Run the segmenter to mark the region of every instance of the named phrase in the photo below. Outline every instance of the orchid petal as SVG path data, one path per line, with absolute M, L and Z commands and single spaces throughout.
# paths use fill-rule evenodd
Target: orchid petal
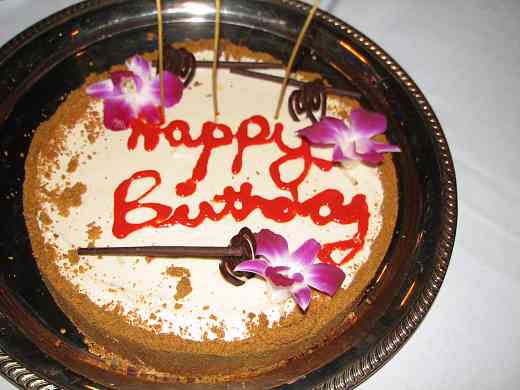
M 159 108 L 151 103 L 146 103 L 139 108 L 139 116 L 143 118 L 146 122 L 153 124 L 160 124 L 161 122 L 161 112 Z
M 337 145 L 334 147 L 332 159 L 335 162 L 343 161 L 345 160 L 352 159 L 343 154 L 343 152 L 340 146 L 338 145 Z
M 291 278 L 286 276 L 278 271 L 287 271 L 290 267 L 267 267 L 265 271 L 265 277 L 269 279 L 274 286 L 281 287 L 289 287 L 294 284 L 294 280 Z M 284 268 L 283 270 L 278 268 Z
M 295 301 L 298 305 L 303 311 L 306 311 L 310 303 L 311 299 L 311 290 L 308 286 L 305 286 L 294 289 L 293 288 L 292 295 Z
M 165 70 L 164 75 L 164 103 L 165 107 L 171 107 L 178 103 L 181 99 L 183 94 L 184 87 L 183 83 L 179 77 Z M 160 104 L 160 78 L 158 75 L 152 82 L 150 86 L 150 92 L 152 97 L 157 105 Z
M 384 158 L 383 154 L 373 153 L 365 153 L 367 154 L 360 155 L 360 159 L 364 162 L 370 165 L 377 165 L 383 162 Z
M 265 272 L 268 266 L 267 262 L 263 260 L 250 260 L 248 261 L 244 261 L 237 265 L 234 269 L 235 272 L 249 272 L 265 277 Z
M 273 232 L 267 229 L 262 229 L 261 231 L 255 234 L 256 246 L 256 255 L 264 256 L 271 265 L 285 264 L 288 256 L 288 244 L 284 237 Z
M 345 146 L 339 145 L 334 149 L 333 156 L 333 161 L 358 160 L 362 159 L 361 158 L 361 157 L 356 151 L 355 144 L 352 142 L 348 142 Z
M 339 140 L 342 134 L 348 131 L 346 124 L 342 120 L 330 117 L 326 117 L 314 124 L 297 132 L 298 135 L 304 137 L 314 144 L 336 144 Z
M 395 145 L 389 144 L 373 141 L 369 139 L 359 139 L 355 141 L 356 152 L 360 154 L 374 153 L 395 152 L 399 152 L 400 148 Z
M 362 160 L 370 164 L 380 164 L 383 160 L 382 153 L 400 151 L 398 146 L 379 143 L 369 139 L 374 136 L 385 132 L 387 125 L 386 117 L 379 113 L 373 112 L 360 108 L 351 110 L 350 119 L 350 126 L 339 119 L 327 117 L 312 125 L 297 132 L 298 135 L 307 138 L 311 144 L 326 145 L 334 145 L 332 161 L 337 162 L 347 160 Z
M 319 242 L 313 239 L 309 239 L 302 244 L 293 254 L 292 252 L 291 258 L 295 263 L 299 264 L 303 267 L 309 266 L 309 265 L 313 264 L 321 248 L 321 246 Z
M 396 145 L 383 143 L 374 141 L 373 143 L 372 141 L 372 150 L 374 153 L 393 152 L 399 152 L 401 151 L 400 147 Z
M 120 93 L 116 92 L 113 81 L 111 79 L 107 79 L 99 82 L 94 83 L 90 85 L 86 88 L 86 93 L 90 96 L 97 98 L 103 99 L 114 98 L 120 96 Z
M 139 55 L 135 55 L 127 62 L 127 66 L 129 70 L 137 75 L 144 80 L 149 80 L 153 77 L 152 74 L 152 69 L 149 61 Z
M 309 286 L 314 288 L 331 296 L 333 296 L 340 287 L 344 280 L 346 275 L 342 269 L 334 265 L 322 263 L 318 263 L 310 266 L 307 270 L 305 277 L 305 281 Z
M 373 140 L 369 139 L 360 138 L 355 141 L 355 151 L 360 154 L 365 154 L 372 153 L 373 151 Z
M 117 98 L 115 99 L 106 99 L 103 101 L 104 105 L 104 123 L 105 127 L 111 130 L 118 131 L 127 129 L 130 125 L 131 120 L 136 117 L 135 113 L 131 104 L 122 98 Z
M 372 112 L 364 109 L 353 109 L 350 114 L 351 126 L 353 134 L 358 137 L 369 138 L 376 135 L 383 133 L 386 129 L 387 123 L 386 117 L 382 114 L 376 112 Z
M 363 160 L 368 163 L 377 164 L 383 162 L 383 152 L 399 152 L 400 148 L 395 145 L 387 144 L 373 141 L 369 139 L 360 139 L 356 141 L 355 146 L 356 151 Z

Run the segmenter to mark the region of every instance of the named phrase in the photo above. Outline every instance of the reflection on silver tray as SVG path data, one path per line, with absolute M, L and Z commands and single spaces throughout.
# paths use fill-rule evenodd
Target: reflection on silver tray
M 318 12 L 304 43 L 298 67 L 324 73 L 334 86 L 353 88 L 363 93 L 362 104 L 385 113 L 390 124 L 389 138 L 404 150 L 395 160 L 398 173 L 400 202 L 398 223 L 391 246 L 376 278 L 357 309 L 358 321 L 334 342 L 316 351 L 304 362 L 291 362 L 288 367 L 246 383 L 247 388 L 280 386 L 286 388 L 344 389 L 354 387 L 370 376 L 396 353 L 419 325 L 436 297 L 447 269 L 455 235 L 457 208 L 455 176 L 449 150 L 440 125 L 422 93 L 401 67 L 376 44 L 347 24 L 324 12 Z M 132 378 L 109 372 L 97 366 L 95 358 L 86 351 L 81 336 L 53 302 L 35 266 L 22 215 L 21 188 L 24 172 L 24 160 L 30 141 L 30 131 L 54 112 L 64 94 L 80 86 L 89 73 L 103 71 L 134 53 L 153 49 L 154 43 L 147 40 L 147 33 L 155 30 L 154 2 L 149 1 L 89 0 L 49 17 L 17 36 L 0 50 L 0 150 L 8 152 L 0 154 L 0 208 L 4 213 L 0 228 L 0 373 L 22 389 L 62 389 L 106 388 L 95 382 L 114 383 L 123 388 L 148 389 L 172 388 L 166 385 L 141 383 Z M 286 61 L 309 6 L 294 0 L 227 0 L 224 4 L 222 37 L 259 51 L 266 51 Z M 165 22 L 177 26 L 168 30 L 167 41 L 212 37 L 213 1 L 164 1 Z M 177 385 L 183 389 L 207 389 L 206 385 Z M 226 388 L 242 388 L 243 383 L 230 383 Z

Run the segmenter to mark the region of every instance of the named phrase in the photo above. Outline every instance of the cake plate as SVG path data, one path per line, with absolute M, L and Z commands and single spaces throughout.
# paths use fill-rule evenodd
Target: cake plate
M 399 216 L 391 246 L 377 274 L 357 307 L 353 323 L 340 337 L 310 354 L 306 359 L 291 361 L 286 367 L 244 382 L 234 382 L 218 385 L 155 383 L 148 378 L 138 378 L 131 371 L 124 374 L 112 371 L 86 349 L 80 334 L 54 303 L 36 268 L 22 214 L 22 185 L 24 177 L 24 162 L 34 129 L 54 112 L 67 93 L 81 86 L 88 74 L 103 71 L 136 53 L 154 50 L 156 43 L 149 35 L 157 29 L 154 2 L 139 0 L 88 0 L 48 17 L 20 34 L 0 49 L 0 207 L 3 219 L 0 230 L 0 372 L 15 385 L 27 389 L 104 389 L 108 388 L 143 389 L 227 389 L 244 388 L 345 389 L 355 387 L 375 372 L 397 352 L 414 332 L 430 308 L 443 282 L 454 242 L 457 214 L 456 181 L 450 153 L 439 122 L 423 94 L 402 68 L 379 46 L 353 27 L 325 12 L 318 12 L 305 39 L 297 65 L 300 69 L 321 72 L 338 88 L 353 88 L 361 92 L 363 106 L 385 113 L 389 121 L 388 136 L 391 142 L 399 144 L 403 151 L 394 157 L 399 180 Z M 222 14 L 222 37 L 257 51 L 265 51 L 286 62 L 309 8 L 306 4 L 292 0 L 225 0 Z M 212 37 L 214 14 L 213 1 L 162 0 L 168 42 Z

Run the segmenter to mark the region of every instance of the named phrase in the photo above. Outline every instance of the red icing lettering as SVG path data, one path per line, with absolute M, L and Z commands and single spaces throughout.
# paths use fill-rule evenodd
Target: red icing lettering
M 297 147 L 290 147 L 282 140 L 283 125 L 277 122 L 271 135 L 269 123 L 263 116 L 255 115 L 241 123 L 235 135 L 227 125 L 213 122 L 204 123 L 200 136 L 193 140 L 188 123 L 182 120 L 175 120 L 165 127 L 149 124 L 139 119 L 131 123 L 132 132 L 128 140 L 128 147 L 131 151 L 136 148 L 140 138 L 143 138 L 145 151 L 152 151 L 156 148 L 162 135 L 173 148 L 182 146 L 190 148 L 203 147 L 190 177 L 176 185 L 176 195 L 183 197 L 189 196 L 196 192 L 197 183 L 205 179 L 212 152 L 219 147 L 232 144 L 235 138 L 237 142 L 237 151 L 232 163 L 232 173 L 237 174 L 242 170 L 245 148 L 274 142 L 283 155 L 269 165 L 269 172 L 274 184 L 280 189 L 288 192 L 290 196 L 282 196 L 270 199 L 254 193 L 253 185 L 248 182 L 242 183 L 238 190 L 230 186 L 224 187 L 221 193 L 214 196 L 214 201 L 223 203 L 223 209 L 217 213 L 209 202 L 203 200 L 198 207 L 198 213 L 193 217 L 187 204 L 181 204 L 174 208 L 167 205 L 144 202 L 144 198 L 157 188 L 161 183 L 161 175 L 153 170 L 137 172 L 118 186 L 114 195 L 114 217 L 113 234 L 120 239 L 144 227 L 162 228 L 179 224 L 190 227 L 196 227 L 206 220 L 218 221 L 230 214 L 237 222 L 245 220 L 257 208 L 266 218 L 280 223 L 289 222 L 298 216 L 310 218 L 316 225 L 324 225 L 333 222 L 344 224 L 357 224 L 358 229 L 356 234 L 352 239 L 324 244 L 319 255 L 321 262 L 336 263 L 333 259 L 333 253 L 338 250 L 345 253 L 342 259 L 336 264 L 344 264 L 355 256 L 363 246 L 368 229 L 369 213 L 365 196 L 358 194 L 347 205 L 342 193 L 333 189 L 327 189 L 318 193 L 306 200 L 299 200 L 299 187 L 307 176 L 312 165 L 326 172 L 333 168 L 333 163 L 313 156 L 310 145 L 304 138 Z M 127 200 L 127 195 L 132 183 L 143 178 L 151 178 L 155 181 L 152 186 L 134 200 Z M 141 223 L 129 223 L 126 217 L 129 212 L 141 208 L 147 208 L 155 211 L 155 216 L 149 220 Z M 293 178 L 284 182 L 281 173 L 281 166 L 293 160 L 301 160 L 303 169 Z M 257 134 L 250 135 L 255 129 Z
M 139 202 L 161 184 L 161 179 L 160 174 L 156 171 L 148 170 L 135 173 L 128 179 L 122 182 L 117 188 L 114 194 L 114 216 L 113 233 L 116 238 L 123 238 L 127 236 L 131 233 L 144 227 L 151 226 L 157 226 L 171 215 L 172 209 L 168 206 L 156 203 L 141 203 Z M 130 186 L 135 181 L 144 178 L 154 178 L 154 185 L 136 199 L 131 201 L 126 200 Z M 145 222 L 135 224 L 126 222 L 126 216 L 129 212 L 140 208 L 148 208 L 156 211 L 156 216 L 150 220 Z
M 238 150 L 232 166 L 232 173 L 237 174 L 241 171 L 244 151 L 246 147 L 254 145 L 259 145 L 271 142 L 269 138 L 269 122 L 263 117 L 258 115 L 252 117 L 249 119 L 242 122 L 235 137 L 238 142 Z M 257 135 L 250 137 L 249 134 L 249 128 L 251 124 L 257 125 L 260 129 Z

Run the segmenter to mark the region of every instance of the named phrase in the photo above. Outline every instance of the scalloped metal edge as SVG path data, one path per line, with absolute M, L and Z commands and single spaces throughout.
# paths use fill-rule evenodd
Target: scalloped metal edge
M 435 300 L 445 277 L 454 243 L 457 220 L 457 194 L 455 172 L 448 146 L 440 124 L 425 96 L 406 72 L 380 47 L 363 34 L 332 15 L 320 10 L 314 16 L 331 25 L 362 45 L 376 56 L 402 83 L 410 94 L 414 97 L 433 133 L 440 152 L 441 168 L 441 181 L 443 185 L 442 200 L 444 204 L 441 227 L 441 238 L 435 251 L 436 266 L 430 278 L 430 282 L 419 295 L 407 314 L 393 331 L 385 337 L 363 357 L 354 363 L 344 371 L 314 387 L 314 390 L 343 390 L 357 386 L 383 366 L 407 341 L 422 321 Z M 52 15 L 22 32 L 5 44 L 0 50 L 0 58 L 5 58 L 25 42 L 48 29 L 50 25 L 63 20 L 85 9 L 89 9 L 104 4 L 107 0 L 90 0 L 67 8 Z M 0 373 L 19 387 L 30 390 L 55 390 L 59 388 L 25 368 L 0 348 Z M 311 7 L 297 0 L 281 0 L 282 3 L 292 8 L 308 11 Z
M 24 389 L 35 390 L 58 390 L 59 388 L 26 368 L 20 363 L 12 358 L 0 348 L 0 373 L 12 383 Z
M 29 390 L 58 390 L 60 388 L 50 383 L 45 379 L 28 369 L 17 360 L 13 358 L 0 347 L 0 374 L 13 384 L 21 388 Z M 0 332 L 2 337 L 9 332 L 9 328 L 3 325 L 8 323 L 8 319 L 0 312 Z

